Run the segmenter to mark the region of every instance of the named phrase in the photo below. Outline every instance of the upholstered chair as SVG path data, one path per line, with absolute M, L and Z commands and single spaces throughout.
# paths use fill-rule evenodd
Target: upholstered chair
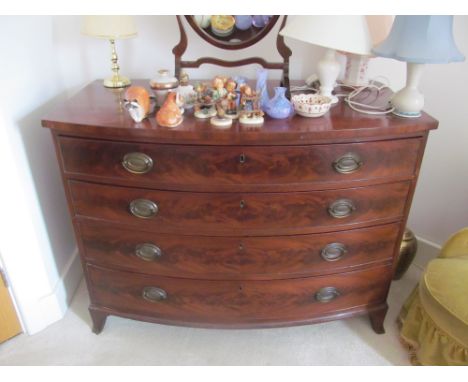
M 401 340 L 409 347 L 412 364 L 429 365 L 468 365 L 468 226 L 453 235 L 444 245 L 438 257 L 429 262 L 419 283 L 405 303 L 399 316 Z

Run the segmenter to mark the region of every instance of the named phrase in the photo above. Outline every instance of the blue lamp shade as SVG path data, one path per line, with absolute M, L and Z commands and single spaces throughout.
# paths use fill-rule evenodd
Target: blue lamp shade
M 457 48 L 454 41 L 452 29 L 453 25 L 453 16 L 426 16 L 419 15 L 415 16 L 396 16 L 391 31 L 385 40 L 371 51 L 378 56 L 395 59 L 406 62 L 419 64 L 432 63 L 446 63 L 459 61 L 463 61 L 465 58 Z

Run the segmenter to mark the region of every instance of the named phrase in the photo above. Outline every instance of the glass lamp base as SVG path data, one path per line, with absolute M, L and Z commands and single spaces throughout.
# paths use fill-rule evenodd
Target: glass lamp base
M 131 82 L 129 78 L 122 76 L 118 75 L 114 75 L 113 77 L 106 79 L 103 81 L 103 85 L 108 88 L 122 88 L 131 85 Z

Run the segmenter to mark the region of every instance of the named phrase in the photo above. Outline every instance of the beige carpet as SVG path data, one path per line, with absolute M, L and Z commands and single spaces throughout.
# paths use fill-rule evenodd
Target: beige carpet
M 403 302 L 419 279 L 420 271 L 413 265 L 401 281 L 393 282 L 388 300 L 390 308 L 385 321 L 386 335 L 377 335 L 372 330 L 366 316 L 320 324 L 287 328 L 252 330 L 221 330 L 175 327 L 139 322 L 110 316 L 101 335 L 92 334 L 90 327 L 91 323 L 87 308 L 89 302 L 84 281 L 80 286 L 64 319 L 33 336 L 20 335 L 0 346 L 0 365 L 409 365 L 407 353 L 400 343 L 395 319 Z

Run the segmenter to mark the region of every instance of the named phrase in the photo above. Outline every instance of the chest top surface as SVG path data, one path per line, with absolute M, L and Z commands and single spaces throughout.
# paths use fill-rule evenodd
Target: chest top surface
M 111 89 L 103 87 L 101 81 L 96 80 L 85 87 L 72 97 L 62 102 L 42 119 L 42 126 L 52 129 L 60 134 L 108 139 L 144 141 L 168 143 L 211 145 L 233 145 L 237 144 L 258 145 L 294 145 L 331 142 L 380 139 L 422 135 L 428 130 L 437 128 L 438 122 L 426 113 L 416 119 L 403 118 L 391 115 L 380 116 L 368 115 L 354 111 L 342 101 L 335 105 L 325 116 L 317 118 L 307 118 L 296 115 L 284 120 L 274 120 L 265 115 L 265 124 L 260 128 L 243 127 L 235 121 L 231 128 L 224 130 L 211 126 L 209 122 L 198 120 L 189 114 L 185 115 L 183 123 L 175 128 L 162 127 L 157 125 L 153 112 L 150 117 L 139 123 L 134 122 L 122 105 L 126 89 Z M 146 87 L 149 91 L 148 80 L 134 80 L 132 84 Z M 379 101 L 387 102 L 391 93 L 380 95 Z

